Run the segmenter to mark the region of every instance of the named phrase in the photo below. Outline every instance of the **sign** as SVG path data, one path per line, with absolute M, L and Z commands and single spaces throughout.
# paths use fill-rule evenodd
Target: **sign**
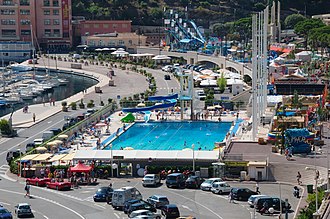
M 248 161 L 224 161 L 224 162 L 227 166 L 236 167 L 246 167 L 248 163 Z
M 70 18 L 70 12 L 69 5 L 68 1 L 70 0 L 63 0 L 61 1 L 62 3 L 62 28 L 63 36 L 65 36 L 69 37 Z
M 124 156 L 113 156 L 113 159 L 119 160 L 123 160 L 124 158 Z

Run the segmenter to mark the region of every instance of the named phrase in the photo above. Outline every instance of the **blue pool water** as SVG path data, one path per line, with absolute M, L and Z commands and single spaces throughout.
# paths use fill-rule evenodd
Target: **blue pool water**
M 214 150 L 214 142 L 219 142 L 223 141 L 231 126 L 231 122 L 153 122 L 151 123 L 136 123 L 125 132 L 112 142 L 113 148 L 114 150 L 118 150 L 122 148 L 131 147 L 136 150 L 181 150 L 185 148 L 190 148 L 193 143 L 195 146 L 195 150 L 201 149 L 202 150 Z

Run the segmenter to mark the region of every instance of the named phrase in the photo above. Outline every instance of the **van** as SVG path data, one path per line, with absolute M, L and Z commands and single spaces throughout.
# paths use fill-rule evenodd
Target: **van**
M 186 178 L 185 178 L 184 174 L 180 173 L 172 173 L 174 174 L 169 174 L 166 178 L 166 186 L 169 188 L 174 187 L 178 188 L 182 188 L 185 187 L 185 182 Z
M 46 141 L 54 136 L 54 133 L 51 131 L 45 131 L 44 133 L 43 131 L 42 138 Z
M 146 186 L 157 186 L 160 182 L 160 176 L 156 174 L 146 174 L 143 179 L 142 181 L 142 185 L 145 187 Z
M 256 211 L 260 211 L 263 207 L 265 202 L 267 202 L 270 209 L 271 206 L 275 211 L 281 211 L 280 202 L 282 206 L 282 211 L 285 212 L 287 208 L 287 210 L 290 210 L 291 208 L 291 206 L 288 202 L 288 206 L 286 208 L 286 204 L 285 201 L 278 199 L 280 198 L 274 197 L 261 197 L 257 199 L 256 198 L 255 203 L 254 201 L 255 205 Z
M 195 98 L 199 100 L 205 100 L 206 96 L 205 92 L 203 91 L 205 90 L 195 90 Z
M 119 189 L 114 190 L 113 193 L 112 200 L 112 204 L 113 208 L 118 208 L 122 209 L 125 205 L 125 202 L 129 200 L 136 199 L 142 200 L 142 196 L 140 192 L 134 187 L 127 186 L 129 187 L 123 187 Z
M 45 139 L 39 138 L 41 139 L 34 139 L 34 143 L 36 147 L 37 146 L 43 144 L 44 140 Z

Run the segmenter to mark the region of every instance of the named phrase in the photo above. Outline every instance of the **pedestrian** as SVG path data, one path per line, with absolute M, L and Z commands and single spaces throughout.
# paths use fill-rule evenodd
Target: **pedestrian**
M 25 186 L 25 190 L 26 192 L 25 197 L 30 197 L 28 198 L 32 197 L 30 195 L 30 190 L 31 186 L 30 186 L 28 181 L 27 180 Z
M 37 121 L 36 120 L 36 116 L 34 112 L 33 114 L 33 122 Z
M 298 170 L 297 177 L 297 182 L 299 186 L 301 183 L 301 177 L 302 177 L 299 171 Z
M 234 204 L 233 195 L 232 191 L 230 191 L 228 198 L 229 199 L 229 203 L 232 203 L 233 202 Z
M 259 187 L 259 182 L 257 180 L 256 185 L 256 193 L 260 194 Z
M 52 99 L 53 105 L 54 107 L 55 105 L 55 98 Z

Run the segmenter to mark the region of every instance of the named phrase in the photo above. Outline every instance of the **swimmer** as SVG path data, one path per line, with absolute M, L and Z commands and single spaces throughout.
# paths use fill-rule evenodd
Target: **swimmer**
M 156 139 L 160 138 L 158 137 L 160 136 L 155 136 Z
M 184 142 L 184 146 L 188 145 L 187 144 L 185 140 Z

